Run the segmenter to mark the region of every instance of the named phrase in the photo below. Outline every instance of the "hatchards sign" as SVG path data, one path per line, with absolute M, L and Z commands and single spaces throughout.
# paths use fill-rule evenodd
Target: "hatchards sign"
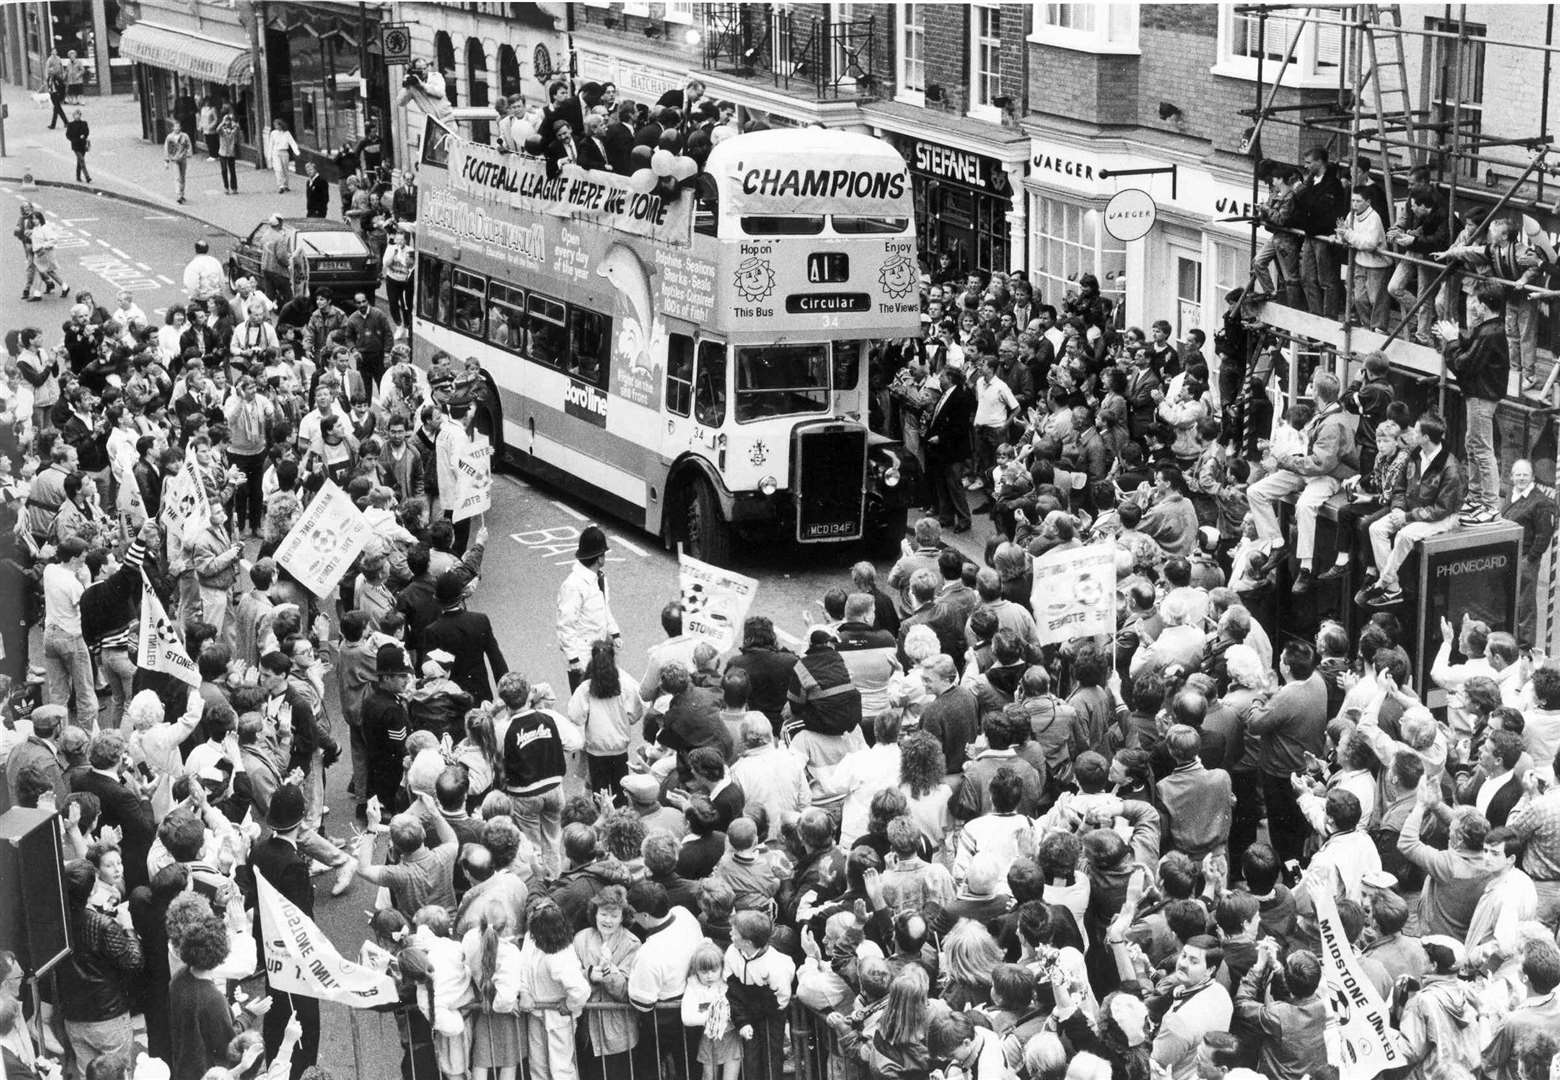
M 1151 230 L 1157 218 L 1157 206 L 1152 196 L 1144 190 L 1129 188 L 1117 192 L 1108 203 L 1104 212 L 1104 223 L 1108 234 L 1119 241 L 1126 242 L 1141 239 Z

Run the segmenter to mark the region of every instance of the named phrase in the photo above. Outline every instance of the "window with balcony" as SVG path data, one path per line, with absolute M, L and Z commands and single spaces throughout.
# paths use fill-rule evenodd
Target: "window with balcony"
M 1137 3 L 1037 3 L 1030 42 L 1095 53 L 1136 55 L 1139 51 L 1139 15 Z
M 1344 15 L 1340 9 L 1306 8 L 1295 14 L 1274 14 L 1263 16 L 1256 12 L 1236 12 L 1234 4 L 1220 4 L 1218 60 L 1211 73 L 1254 80 L 1262 63 L 1264 79 L 1270 82 L 1277 78 L 1286 53 L 1290 58 L 1281 78 L 1283 85 L 1299 87 L 1335 87 L 1346 53 Z
M 896 95 L 898 99 L 912 105 L 923 106 L 925 102 L 925 29 L 924 18 L 925 4 L 900 3 L 896 5 L 895 19 Z
M 1001 58 L 1002 15 L 1000 6 L 995 3 L 975 3 L 970 9 L 970 90 L 968 115 L 978 119 L 1000 121 L 1002 113 L 997 99 L 1002 97 Z

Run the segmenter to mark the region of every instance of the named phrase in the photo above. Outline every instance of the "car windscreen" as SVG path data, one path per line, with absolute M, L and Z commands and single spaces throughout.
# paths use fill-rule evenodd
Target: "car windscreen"
M 334 232 L 320 231 L 299 231 L 297 241 L 299 250 L 309 254 L 335 257 L 368 255 L 367 246 L 358 235 L 349 231 Z

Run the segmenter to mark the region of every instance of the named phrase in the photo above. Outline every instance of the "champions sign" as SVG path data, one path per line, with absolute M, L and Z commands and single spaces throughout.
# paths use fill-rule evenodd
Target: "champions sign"
M 631 190 L 626 177 L 564 164 L 556 176 L 550 176 L 546 160 L 523 154 L 510 153 L 451 134 L 447 141 L 450 188 L 472 199 L 504 204 L 516 209 L 588 222 L 626 234 L 655 238 L 667 243 L 686 245 L 691 242 L 691 192 L 669 203 L 656 194 Z

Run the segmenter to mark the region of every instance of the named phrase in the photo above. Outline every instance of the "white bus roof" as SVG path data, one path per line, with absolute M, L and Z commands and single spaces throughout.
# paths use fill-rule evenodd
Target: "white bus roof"
M 903 158 L 891 145 L 870 135 L 823 128 L 787 128 L 745 133 L 722 141 L 711 150 L 704 170 L 716 181 L 722 213 L 773 214 L 829 212 L 910 216 L 913 204 L 908 168 Z

